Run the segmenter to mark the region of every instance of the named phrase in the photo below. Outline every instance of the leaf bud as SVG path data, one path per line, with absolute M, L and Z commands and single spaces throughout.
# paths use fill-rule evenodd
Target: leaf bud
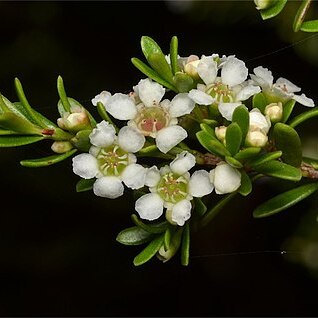
M 51 148 L 55 153 L 59 153 L 60 154 L 70 151 L 72 148 L 73 150 L 73 146 L 70 142 L 66 141 L 56 141 L 52 144 Z

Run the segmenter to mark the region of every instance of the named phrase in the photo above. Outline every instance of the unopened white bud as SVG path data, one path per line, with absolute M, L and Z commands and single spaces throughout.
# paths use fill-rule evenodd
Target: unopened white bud
M 73 146 L 70 142 L 66 141 L 56 141 L 52 144 L 51 149 L 56 153 L 57 153 L 61 154 L 71 150 L 72 148 L 73 150 Z
M 215 133 L 217 138 L 223 143 L 225 142 L 225 139 L 227 127 L 223 126 L 219 126 L 221 127 L 215 127 Z
M 263 147 L 267 144 L 268 140 L 268 136 L 261 130 L 249 130 L 246 137 L 246 144 L 247 146 L 256 147 Z
M 256 4 L 256 9 L 260 10 L 269 8 L 270 7 L 274 4 L 274 0 L 254 0 L 255 6 Z
M 64 118 L 59 118 L 57 121 L 58 126 L 63 129 L 66 130 L 73 132 L 77 132 L 81 130 L 90 129 L 91 129 L 91 127 L 90 120 L 86 111 L 82 108 L 73 108 L 71 113 L 65 113 L 63 117 Z
M 283 113 L 283 107 L 281 102 L 277 102 L 279 103 L 272 103 L 266 106 L 265 111 L 265 116 L 266 116 L 270 119 L 272 123 L 276 123 L 280 121 L 282 119 Z
M 194 78 L 198 79 L 199 77 L 199 75 L 197 69 L 198 65 L 200 62 L 200 60 L 198 59 L 196 60 L 194 60 L 187 63 L 186 64 L 184 67 L 184 71 L 189 75 Z

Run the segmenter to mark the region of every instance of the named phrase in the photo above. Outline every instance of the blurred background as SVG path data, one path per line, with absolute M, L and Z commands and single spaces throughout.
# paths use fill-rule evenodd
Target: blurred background
M 280 182 L 258 183 L 252 195 L 246 199 L 238 198 L 206 228 L 192 236 L 190 267 L 184 268 L 180 265 L 178 256 L 163 265 L 156 258 L 142 267 L 135 268 L 131 262 L 142 247 L 125 247 L 114 241 L 118 232 L 131 225 L 130 214 L 134 212 L 134 202 L 131 193 L 117 200 L 108 200 L 96 197 L 90 192 L 76 194 L 75 187 L 78 177 L 72 173 L 70 160 L 48 168 L 29 169 L 19 166 L 19 160 L 50 155 L 50 144 L 45 142 L 14 149 L 1 149 L 0 164 L 0 316 L 311 316 L 317 316 L 318 259 L 317 194 L 287 211 L 270 218 L 256 220 L 252 218 L 252 211 L 258 204 L 289 187 L 288 183 Z M 17 101 L 12 82 L 16 76 L 20 79 L 31 104 L 38 110 L 54 120 L 58 117 L 56 83 L 57 75 L 62 75 L 69 96 L 75 98 L 94 112 L 89 100 L 104 89 L 113 92 L 127 92 L 143 77 L 131 64 L 130 57 L 142 57 L 139 42 L 142 35 L 152 36 L 167 53 L 172 35 L 178 35 L 180 56 L 218 53 L 227 55 L 232 54 L 245 61 L 250 70 L 259 65 L 270 68 L 275 78 L 285 77 L 301 87 L 306 95 L 317 101 L 318 35 L 292 32 L 292 20 L 299 3 L 292 1 L 277 18 L 263 22 L 252 1 L 148 1 L 27 2 L 0 1 L 0 92 L 12 101 Z M 300 134 L 304 140 L 304 154 L 318 158 L 316 124 L 312 121 L 301 126 Z M 317 3 L 313 4 L 310 15 L 317 17 Z M 296 113 L 304 109 L 302 105 L 297 105 Z

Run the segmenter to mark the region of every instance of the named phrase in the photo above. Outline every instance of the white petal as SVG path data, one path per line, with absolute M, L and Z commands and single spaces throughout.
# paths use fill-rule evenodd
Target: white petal
M 190 201 L 185 199 L 184 199 L 173 206 L 172 211 L 172 221 L 176 223 L 180 226 L 183 226 L 188 219 L 190 219 L 191 215 L 191 210 L 192 206 Z
M 267 134 L 271 126 L 271 122 L 256 108 L 255 108 L 251 110 L 249 114 L 250 126 L 255 126 L 259 128 L 259 129 L 263 131 Z
M 250 75 L 253 80 L 264 89 L 269 89 L 273 84 L 273 79 L 272 72 L 266 68 L 262 67 L 263 66 L 259 66 L 253 69 L 255 76 L 254 75 Z
M 240 101 L 235 103 L 219 103 L 218 108 L 218 109 L 223 117 L 228 120 L 230 121 L 232 120 L 232 116 L 234 111 L 237 107 L 241 105 Z
M 275 86 L 279 87 L 285 91 L 289 92 L 290 93 L 300 92 L 301 90 L 301 88 L 297 86 L 288 80 L 284 78 L 281 77 L 276 81 Z
M 159 195 L 155 193 L 150 193 L 145 195 L 144 195 L 137 200 L 135 204 L 135 209 L 138 213 L 140 217 L 140 218 L 145 219 L 150 221 L 159 218 L 163 213 L 163 201 Z
M 128 152 L 134 153 L 140 150 L 144 145 L 145 141 L 145 137 L 140 132 L 133 128 L 128 126 L 123 126 L 125 127 L 121 128 L 118 134 L 118 143 L 120 147 L 124 150 Z
M 133 118 L 136 116 L 137 112 L 136 106 L 132 99 L 128 96 L 124 94 L 120 93 L 116 93 L 111 97 L 109 99 L 105 106 L 107 111 L 108 112 L 114 117 L 120 120 L 128 120 Z
M 107 176 L 97 179 L 94 184 L 93 187 L 94 194 L 98 196 L 107 198 L 114 199 L 124 194 L 124 187 L 120 179 L 116 177 L 112 176 Z
M 189 98 L 187 93 L 180 93 L 173 98 L 170 105 L 169 112 L 172 118 L 173 117 L 178 117 L 191 113 L 191 112 L 195 106 L 195 102 L 191 99 Z
M 246 80 L 246 79 L 248 75 L 248 70 L 246 67 L 244 62 L 234 57 L 231 57 L 227 59 L 222 68 L 221 73 L 222 82 L 230 86 L 234 86 L 239 84 Z
M 158 148 L 161 152 L 166 153 L 183 140 L 187 137 L 187 133 L 185 129 L 177 125 L 173 126 L 171 126 L 164 128 L 160 130 L 159 131 L 156 138 L 156 144 Z
M 153 187 L 157 185 L 159 183 L 160 179 L 161 178 L 160 173 L 157 167 L 155 166 L 153 166 L 147 170 L 146 176 L 145 185 L 149 187 Z
M 196 103 L 200 105 L 209 105 L 213 103 L 214 101 L 215 100 L 211 96 L 200 90 L 196 89 L 192 89 L 189 93 L 188 96 Z
M 238 101 L 242 101 L 246 100 L 252 96 L 260 92 L 261 90 L 259 86 L 249 85 L 240 90 L 239 92 L 236 96 L 236 100 Z
M 205 57 L 203 58 L 202 58 L 197 67 L 197 71 L 199 75 L 204 82 L 204 83 L 208 85 L 213 83 L 215 80 L 217 76 L 218 68 L 217 69 L 217 64 L 212 57 Z
M 111 96 L 111 94 L 107 91 L 102 91 L 102 92 L 94 97 L 91 101 L 94 106 L 97 106 L 97 103 L 100 102 L 105 106 Z
M 198 170 L 193 173 L 190 179 L 189 184 L 189 192 L 192 196 L 197 197 L 201 197 L 206 195 L 212 192 L 214 188 L 214 187 L 210 180 L 209 174 L 207 171 L 203 170 Z
M 138 89 L 137 89 L 139 97 L 145 106 L 150 107 L 156 105 L 158 105 L 165 93 L 165 88 L 161 85 L 147 78 L 147 79 L 140 80 L 138 84 Z
M 314 106 L 314 101 L 311 99 L 305 96 L 305 94 L 301 94 L 300 96 L 298 95 L 294 95 L 293 98 L 294 100 L 303 105 L 309 107 L 314 107 L 315 105 Z
M 99 171 L 97 161 L 95 157 L 90 154 L 86 153 L 84 153 L 74 157 L 72 160 L 73 166 L 73 172 L 81 177 L 85 179 L 90 179 L 95 177 Z
M 219 194 L 223 194 L 230 193 L 235 191 L 240 187 L 241 183 L 241 176 L 240 172 L 236 169 L 230 166 L 229 164 L 223 163 L 224 164 L 220 164 L 214 169 L 210 172 L 210 177 L 211 181 L 214 185 L 216 193 Z
M 95 127 L 89 136 L 89 137 L 91 144 L 97 147 L 107 147 L 113 144 L 115 137 L 116 132 L 114 126 L 105 121 L 102 121 Z
M 146 177 L 147 169 L 142 166 L 138 164 L 131 164 L 126 167 L 121 175 L 122 179 L 126 186 L 132 189 L 138 189 L 144 186 Z
M 190 153 L 186 151 L 184 151 L 179 154 L 176 157 L 170 164 L 170 167 L 173 172 L 177 174 L 182 175 L 188 171 L 193 167 L 195 166 L 196 161 L 195 156 Z

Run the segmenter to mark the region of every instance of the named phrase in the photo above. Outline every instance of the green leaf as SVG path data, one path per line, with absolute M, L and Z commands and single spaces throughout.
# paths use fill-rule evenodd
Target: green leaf
M 184 266 L 188 266 L 189 262 L 190 248 L 190 229 L 189 222 L 186 222 L 183 232 L 181 250 L 181 264 Z
M 171 237 L 172 235 L 170 227 L 168 227 L 165 232 L 164 237 L 164 246 L 166 252 L 169 248 L 171 240 Z
M 202 121 L 202 123 L 206 124 L 214 129 L 217 125 L 218 127 L 218 121 L 211 119 L 204 118 Z
M 147 36 L 142 36 L 141 41 L 141 45 L 142 51 L 147 60 L 148 60 L 149 56 L 154 53 L 158 53 L 163 55 L 163 53 L 159 45 L 151 38 Z
M 290 126 L 294 128 L 303 122 L 314 117 L 318 116 L 318 107 L 313 109 L 312 109 L 308 111 L 302 113 L 294 118 L 288 123 L 289 125 Z
M 261 150 L 261 148 L 257 147 L 250 147 L 243 149 L 238 152 L 234 157 L 235 159 L 240 161 L 244 161 L 253 157 L 257 156 Z
M 116 241 L 124 245 L 140 245 L 150 241 L 153 237 L 151 234 L 136 226 L 125 229 L 118 234 L 116 238 Z
M 269 19 L 274 17 L 278 15 L 283 9 L 287 2 L 287 0 L 276 0 L 276 4 L 267 9 L 261 10 L 260 13 L 262 17 L 263 20 Z
M 194 198 L 194 208 L 196 212 L 197 212 L 200 217 L 201 217 L 206 213 L 207 209 L 206 205 L 203 203 L 202 199 L 198 198 Z
M 232 120 L 233 123 L 237 123 L 239 126 L 241 130 L 242 136 L 242 140 L 244 143 L 249 127 L 249 112 L 246 106 L 242 105 L 236 108 L 233 113 Z
M 183 229 L 182 227 L 178 227 L 174 233 L 172 235 L 170 240 L 169 245 L 167 249 L 165 249 L 165 240 L 164 242 L 164 246 L 162 246 L 159 250 L 158 255 L 157 253 L 158 258 L 164 262 L 168 261 L 169 260 L 175 255 L 178 250 L 180 246 L 182 237 Z M 167 233 L 166 231 L 165 234 Z
M 258 108 L 263 114 L 268 103 L 266 98 L 264 94 L 261 92 L 255 95 L 254 95 L 252 100 L 253 108 Z
M 4 100 L 5 98 L 1 93 L 0 95 L 0 114 L 4 112 L 6 112 L 10 111 L 10 110 L 6 104 Z M 10 103 L 11 105 L 11 102 Z
M 24 118 L 19 116 L 12 112 L 7 112 L 0 114 L 0 127 L 17 132 L 21 134 L 37 135 L 41 136 L 42 134 L 42 130 L 40 127 L 36 126 Z
M 215 206 L 211 208 L 208 212 L 206 212 L 200 223 L 201 226 L 203 227 L 207 225 L 223 208 L 226 204 L 232 200 L 237 193 L 235 192 L 231 193 L 226 195 L 217 202 Z
M 251 180 L 248 175 L 247 175 L 245 171 L 240 171 L 241 175 L 241 185 L 238 191 L 241 195 L 246 196 L 251 193 L 252 189 L 252 184 Z
M 238 124 L 232 122 L 228 127 L 227 126 L 225 139 L 226 143 L 226 147 L 227 149 L 231 154 L 233 156 L 239 151 L 242 140 L 242 132 Z
M 161 77 L 162 78 L 171 84 L 173 84 L 173 75 L 170 66 L 167 62 L 164 55 L 161 53 L 153 53 L 149 55 L 148 60 L 148 61 L 150 65 Z
M 200 131 L 196 133 L 196 135 L 198 140 L 203 147 L 210 152 L 218 156 L 225 157 L 225 156 L 229 156 L 231 155 L 229 151 L 224 147 L 222 143 L 216 140 L 211 138 L 211 135 L 210 135 L 204 131 Z
M 175 92 L 177 92 L 176 88 L 168 82 L 162 78 L 161 78 L 159 74 L 152 69 L 140 60 L 137 58 L 132 58 L 131 60 L 134 66 L 138 69 L 144 74 L 148 77 L 152 79 L 158 83 L 174 91 Z
M 17 135 L 18 133 L 16 132 L 4 129 L 1 129 L 0 127 L 0 136 L 13 135 Z
M 166 221 L 165 221 L 158 223 L 145 224 L 139 219 L 137 215 L 133 214 L 132 213 L 131 218 L 135 225 L 139 226 L 141 228 L 149 233 L 158 234 L 165 232 L 169 223 Z
M 260 218 L 269 216 L 275 214 L 292 206 L 296 204 L 309 196 L 318 190 L 318 183 L 310 183 L 293 189 L 286 192 L 282 193 L 275 197 L 265 202 L 258 207 L 254 210 L 253 215 L 256 218 Z
M 292 181 L 298 181 L 302 178 L 302 174 L 300 169 L 294 167 L 284 163 L 274 160 L 273 160 L 257 166 L 253 168 L 258 172 L 262 173 L 262 174 L 279 178 Z
M 298 32 L 301 27 L 306 15 L 309 8 L 312 0 L 303 0 L 295 16 L 293 24 L 293 28 L 294 32 Z
M 38 136 L 0 136 L 0 147 L 14 147 L 26 145 L 34 143 L 44 139 L 44 137 Z
M 275 152 L 266 153 L 259 156 L 253 159 L 248 161 L 248 165 L 252 167 L 253 168 L 266 163 L 266 162 L 278 159 L 279 158 L 282 156 L 282 151 L 273 151 Z
M 119 129 L 118 128 L 113 122 L 109 116 L 104 105 L 100 102 L 98 102 L 97 105 L 97 109 L 98 113 L 102 119 L 106 121 L 112 125 L 113 125 L 117 133 L 118 133 Z
M 20 164 L 25 167 L 35 168 L 38 167 L 46 167 L 60 162 L 68 158 L 77 152 L 77 149 L 73 149 L 65 153 L 54 155 L 46 157 L 34 159 L 29 159 L 20 161 Z
M 43 128 L 48 128 L 46 124 L 43 121 L 44 116 L 40 115 L 39 117 L 39 113 L 33 110 L 33 109 L 30 105 L 24 93 L 22 85 L 18 78 L 15 78 L 15 86 L 17 94 L 21 104 L 20 105 L 21 109 L 23 107 L 24 110 L 28 117 L 29 118 L 30 118 L 33 123 Z
M 306 32 L 318 32 L 318 20 L 312 20 L 310 21 L 306 21 L 301 24 L 300 30 Z
M 182 93 L 189 92 L 194 86 L 194 82 L 192 78 L 192 77 L 185 73 L 179 72 L 177 72 L 173 78 L 173 82 L 175 87 L 177 88 L 178 92 Z
M 149 243 L 149 245 L 140 253 L 135 257 L 133 262 L 135 266 L 139 266 L 145 263 L 151 259 L 158 251 L 162 245 L 164 240 L 164 234 L 159 236 Z
M 296 102 L 296 101 L 292 99 L 290 100 L 285 103 L 284 102 L 283 109 L 283 115 L 282 122 L 285 123 L 289 118 L 293 110 L 294 106 Z
M 175 74 L 180 70 L 178 63 L 178 40 L 177 36 L 173 36 L 170 43 L 170 58 L 172 73 Z
M 226 162 L 233 167 L 239 169 L 243 167 L 243 166 L 239 161 L 234 158 L 230 156 L 226 156 L 225 159 Z
M 64 107 L 64 112 L 70 112 L 71 110 L 71 105 L 66 94 L 62 77 L 60 76 L 58 76 L 57 83 L 57 87 L 58 93 L 62 103 L 63 109 Z M 63 116 L 61 113 L 61 109 L 59 109 L 61 116 Z
M 277 149 L 282 151 L 282 160 L 286 163 L 293 166 L 298 167 L 301 165 L 302 159 L 302 150 L 301 141 L 299 136 L 297 132 L 291 127 L 285 124 L 281 123 L 277 123 L 274 127 L 273 133 L 273 137 L 275 142 L 275 145 Z
M 78 149 L 85 152 L 88 152 L 91 146 L 89 135 L 90 135 L 92 131 L 90 130 L 80 130 L 76 135 L 76 136 L 71 139 L 72 144 Z
M 76 192 L 83 192 L 88 191 L 93 189 L 93 186 L 96 180 L 96 178 L 91 178 L 93 179 L 81 179 L 77 182 L 76 187 Z
M 214 140 L 219 140 L 216 138 L 215 131 L 210 125 L 209 125 L 205 123 L 201 123 L 200 126 L 201 129 L 211 136 L 211 138 L 216 139 Z

